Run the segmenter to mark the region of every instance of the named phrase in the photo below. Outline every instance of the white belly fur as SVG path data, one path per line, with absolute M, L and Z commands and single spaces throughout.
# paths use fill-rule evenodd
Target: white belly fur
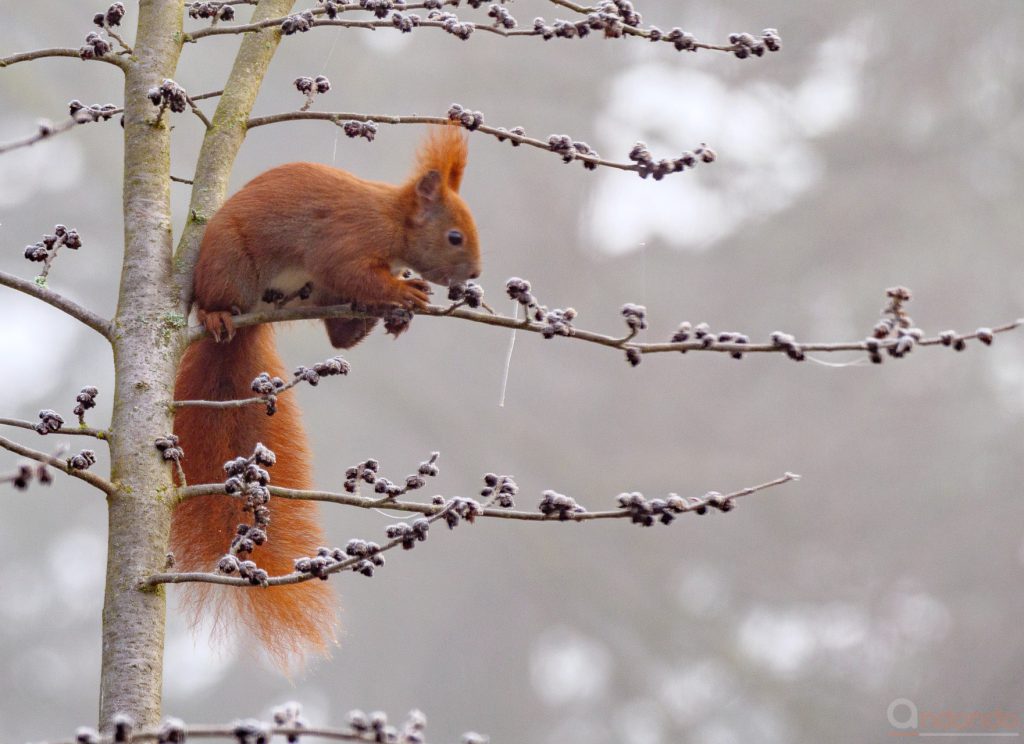
M 267 283 L 265 289 L 274 289 L 286 295 L 296 292 L 301 288 L 308 283 L 313 282 L 315 288 L 315 283 L 311 274 L 302 268 L 288 268 L 273 276 Z

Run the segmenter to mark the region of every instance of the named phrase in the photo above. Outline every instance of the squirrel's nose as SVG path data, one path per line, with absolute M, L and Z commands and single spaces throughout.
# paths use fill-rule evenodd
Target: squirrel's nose
M 476 271 L 471 274 L 469 278 L 471 279 L 475 279 L 479 277 L 480 275 L 480 271 Z

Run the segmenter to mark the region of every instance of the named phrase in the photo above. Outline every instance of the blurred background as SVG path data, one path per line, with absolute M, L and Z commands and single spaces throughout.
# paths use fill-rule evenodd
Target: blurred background
M 439 449 L 441 470 L 434 492 L 472 496 L 487 470 L 516 476 L 520 508 L 533 508 L 548 487 L 573 496 L 591 509 L 608 508 L 622 490 L 654 496 L 736 490 L 794 470 L 803 480 L 744 500 L 735 511 L 644 529 L 621 522 L 579 525 L 486 522 L 440 531 L 413 553 L 393 554 L 376 577 L 337 576 L 345 633 L 332 658 L 287 681 L 237 642 L 214 647 L 189 633 L 172 600 L 166 658 L 166 713 L 197 723 L 266 715 L 273 704 L 298 699 L 312 722 L 340 726 L 351 708 L 426 711 L 431 741 L 451 741 L 473 728 L 502 743 L 859 742 L 888 735 L 887 707 L 904 697 L 924 711 L 1024 711 L 1024 503 L 1024 335 L 1000 335 L 991 348 L 919 350 L 902 361 L 834 367 L 759 354 L 738 362 L 720 354 L 655 355 L 632 370 L 618 351 L 521 333 L 512 359 L 505 407 L 498 407 L 509 332 L 450 319 L 419 318 L 398 343 L 379 333 L 348 353 L 352 375 L 298 391 L 315 446 L 316 483 L 339 491 L 345 467 L 373 456 L 393 480 Z M 643 0 L 644 21 L 719 43 L 731 32 L 779 28 L 784 50 L 752 61 L 717 53 L 682 53 L 640 41 L 504 39 L 480 32 L 464 43 L 442 33 L 320 29 L 284 39 L 256 106 L 257 115 L 294 110 L 304 101 L 290 83 L 296 76 L 326 74 L 334 86 L 315 109 L 442 115 L 453 101 L 484 112 L 490 125 L 523 126 L 534 137 L 566 132 L 620 161 L 639 138 L 660 158 L 708 142 L 719 161 L 657 183 L 613 170 L 586 171 L 543 152 L 473 135 L 463 194 L 475 212 L 485 250 L 483 284 L 495 309 L 512 312 L 502 288 L 510 275 L 530 279 L 542 304 L 578 308 L 578 327 L 619 334 L 623 302 L 645 303 L 651 325 L 643 340 L 666 340 L 683 319 L 764 339 L 777 329 L 811 341 L 862 339 L 876 321 L 887 287 L 903 283 L 915 292 L 908 311 L 927 333 L 999 324 L 1023 315 L 1020 236 L 1024 230 L 1024 19 L 1019 2 L 785 2 Z M 50 489 L 4 490 L 0 541 L 0 740 L 61 738 L 95 720 L 106 525 L 101 496 L 61 477 Z M 85 246 L 56 262 L 50 286 L 108 316 L 115 311 L 122 241 L 120 128 L 114 122 L 91 125 L 0 158 L 0 269 L 31 278 L 22 250 L 60 222 L 79 229 Z M 97 336 L 47 306 L 0 288 L 0 415 L 31 419 L 50 406 L 70 420 L 76 392 L 86 384 L 101 390 L 89 423 L 105 425 L 112 386 L 111 355 Z M 296 159 L 327 162 L 382 181 L 405 178 L 421 129 L 382 126 L 375 143 L 349 139 L 325 122 L 260 127 L 249 136 L 234 171 L 232 191 L 269 166 Z M 122 104 L 118 70 L 58 58 L 13 67 L 0 74 L 0 142 L 27 135 L 40 117 L 63 121 L 68 100 Z M 96 7 L 63 1 L 20 5 L 0 27 L 0 54 L 82 43 Z M 220 88 L 240 39 L 223 35 L 186 48 L 176 79 L 192 94 Z M 389 517 L 336 507 L 323 510 L 331 543 L 382 538 Z M 320 324 L 305 321 L 279 330 L 285 362 L 306 365 L 333 355 Z M 202 131 L 195 116 L 175 116 L 173 174 L 191 178 Z M 509 6 L 521 25 L 567 15 L 539 0 L 518 0 Z M 62 441 L 12 429 L 4 434 L 45 450 Z M 174 185 L 177 231 L 184 219 L 189 187 Z M 858 362 L 860 355 L 829 355 L 824 362 Z M 483 24 L 486 10 L 459 13 Z M 0 452 L 0 472 L 17 460 Z

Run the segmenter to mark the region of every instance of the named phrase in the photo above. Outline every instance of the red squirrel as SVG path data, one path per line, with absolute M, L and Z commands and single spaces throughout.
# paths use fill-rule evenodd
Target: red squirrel
M 206 227 L 194 276 L 194 301 L 199 319 L 211 333 L 187 348 L 178 372 L 174 399 L 230 400 L 251 397 L 251 382 L 261 371 L 287 379 L 288 375 L 276 352 L 271 325 L 264 324 L 235 329 L 231 315 L 253 311 L 266 296 L 294 294 L 301 286 L 314 306 L 352 302 L 372 306 L 400 306 L 413 309 L 427 305 L 430 282 L 446 285 L 479 276 L 480 255 L 475 221 L 458 192 L 467 159 L 467 142 L 456 127 L 437 127 L 421 145 L 414 174 L 401 186 L 364 180 L 342 170 L 315 163 L 290 163 L 263 172 L 226 201 Z M 271 473 L 273 485 L 301 489 L 311 488 L 309 445 L 294 401 L 284 395 L 273 418 L 259 405 L 222 409 L 187 407 L 177 411 L 174 428 L 188 454 L 182 465 L 189 484 L 223 482 L 225 461 L 250 454 L 260 441 L 278 455 Z M 211 613 L 217 630 L 237 622 L 282 668 L 312 652 L 326 652 L 334 637 L 336 611 L 327 582 L 309 581 L 288 586 L 244 589 L 199 583 L 186 586 L 185 603 L 194 621 Z M 240 524 L 246 521 L 241 500 L 224 495 L 193 497 L 175 507 L 170 544 L 179 571 L 214 570 Z M 273 498 L 267 539 L 250 557 L 272 576 L 291 573 L 295 558 L 313 555 L 324 542 L 314 502 Z M 330 342 L 337 348 L 350 348 L 368 334 L 376 320 L 325 319 Z M 419 272 L 423 279 L 395 276 L 406 268 Z

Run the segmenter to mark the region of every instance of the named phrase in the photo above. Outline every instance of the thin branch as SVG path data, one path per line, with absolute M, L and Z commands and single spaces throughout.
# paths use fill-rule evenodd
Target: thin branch
M 85 124 L 108 120 L 112 117 L 123 113 L 124 108 L 114 108 L 103 112 L 101 119 L 83 115 L 82 117 L 73 117 L 58 125 L 40 124 L 36 133 L 22 139 L 0 145 L 0 155 L 13 150 L 33 144 L 70 130 L 81 124 Z M 204 113 L 196 106 L 195 101 L 206 99 L 222 95 L 224 91 L 216 91 L 187 98 L 188 102 L 194 114 L 202 120 L 207 129 L 213 126 Z
M 338 126 L 343 126 L 346 121 L 372 122 L 378 124 L 402 125 L 406 124 L 451 125 L 453 121 L 447 117 L 407 115 L 370 114 L 342 112 L 294 111 L 249 119 L 247 129 L 289 121 L 317 120 L 328 121 Z M 488 125 L 479 125 L 470 130 L 493 136 L 501 142 L 507 140 L 516 145 L 523 144 L 549 152 L 554 152 L 562 158 L 562 152 L 553 150 L 549 142 Z M 577 160 L 592 166 L 603 166 L 625 171 L 639 172 L 645 167 L 635 162 L 630 163 L 612 161 L 590 154 L 585 154 L 572 149 L 572 160 Z
M 34 282 L 11 275 L 0 271 L 0 285 L 5 285 L 41 300 L 60 310 L 83 323 L 104 336 L 108 341 L 112 340 L 111 325 L 109 321 L 56 292 Z M 15 322 L 9 318 L 7 322 Z
M 228 26 L 221 24 L 210 26 L 184 35 L 184 42 L 195 42 L 205 37 L 219 35 L 252 33 L 283 25 L 289 17 L 280 17 L 253 23 Z M 333 26 L 374 30 L 379 28 L 396 29 L 396 23 L 389 18 L 373 20 L 355 20 L 316 18 L 308 28 Z M 505 37 L 541 37 L 548 39 L 555 35 L 550 28 L 530 28 L 508 29 L 498 25 L 486 25 L 469 22 L 472 31 L 482 31 Z M 678 40 L 669 37 L 656 30 L 641 28 L 619 22 L 617 36 L 630 36 L 655 41 L 663 41 L 674 45 Z M 691 36 L 685 43 L 685 50 L 694 51 L 699 49 L 744 54 L 744 45 L 739 43 L 720 45 L 699 42 Z M 438 28 L 451 33 L 448 22 L 433 19 L 420 19 L 414 27 Z M 589 14 L 593 9 L 562 1 L 554 3 L 584 15 Z M 358 3 L 339 5 L 338 11 L 362 9 Z M 315 8 L 310 11 L 314 17 L 323 15 L 327 12 L 322 8 Z M 406 5 L 406 10 L 425 8 L 422 3 Z M 458 5 L 456 1 L 450 0 L 444 5 Z
M 268 485 L 272 497 L 332 503 L 366 509 L 382 509 L 422 514 L 429 517 L 441 516 L 449 507 L 442 505 L 359 496 L 355 494 L 324 491 L 292 489 Z M 631 517 L 629 509 L 619 509 L 573 513 L 564 519 L 555 514 L 546 515 L 538 511 L 527 511 L 486 507 L 478 514 L 483 517 L 524 521 L 552 522 L 567 521 L 581 522 L 604 519 L 618 519 Z M 711 505 L 715 501 L 721 502 L 750 495 L 759 491 L 800 479 L 799 475 L 787 472 L 779 478 L 727 494 L 714 493 L 690 498 L 687 507 L 679 513 L 694 511 Z M 202 484 L 179 489 L 179 496 L 182 500 L 198 496 L 225 494 L 224 484 Z
M 24 446 L 0 436 L 0 447 L 23 456 L 48 465 L 69 475 L 84 481 L 109 495 L 115 493 L 115 486 L 107 480 L 86 470 L 71 468 L 66 461 L 53 456 Z
M 211 129 L 213 125 L 201 109 L 196 105 L 195 101 L 196 99 L 186 95 L 186 99 L 192 111 L 204 124 L 207 130 Z
M 56 432 L 50 432 L 50 434 L 90 436 L 100 440 L 107 441 L 111 438 L 108 430 L 99 429 L 83 426 L 71 426 L 73 427 L 63 428 Z M 0 418 L 0 425 L 4 425 L 36 431 L 35 424 L 29 421 L 9 418 Z
M 52 57 L 60 57 L 82 59 L 79 48 L 50 48 L 30 51 L 0 58 L 0 69 L 17 63 Z M 109 52 L 101 57 L 94 57 L 85 61 L 93 61 L 106 62 L 126 71 L 131 63 L 128 58 Z
M 282 737 L 299 741 L 306 738 L 317 738 L 337 741 L 373 744 L 379 741 L 376 732 L 359 733 L 349 729 L 341 729 L 310 727 L 283 727 L 267 725 L 265 731 L 268 741 L 273 737 Z M 196 724 L 194 725 L 182 725 L 183 741 L 190 739 L 223 739 L 238 741 L 238 725 Z M 159 742 L 168 740 L 164 728 L 132 732 L 131 742 Z M 94 744 L 114 744 L 115 738 L 109 735 L 98 735 L 88 740 Z M 80 744 L 80 739 L 69 739 L 48 741 L 40 744 Z M 246 741 L 255 741 L 255 737 Z
M 384 508 L 423 514 L 431 524 L 440 520 L 456 507 L 457 499 L 442 505 L 400 502 L 325 492 L 301 491 L 271 487 L 271 494 L 279 497 L 325 501 L 369 508 Z M 575 512 L 561 515 L 490 508 L 483 508 L 475 516 L 546 522 L 581 522 L 602 519 L 618 519 L 633 518 L 634 512 L 628 508 L 594 512 Z M 711 492 L 702 497 L 686 499 L 685 504 L 674 513 L 703 512 L 710 507 L 723 506 L 734 500 L 798 479 L 798 475 L 788 473 L 771 481 L 726 494 Z M 141 583 L 142 588 L 169 583 L 210 583 L 244 587 L 255 586 L 248 580 L 217 573 L 199 572 L 155 574 Z M 312 574 L 297 571 L 289 574 L 269 578 L 262 586 L 277 586 L 294 584 L 318 578 Z M 186 497 L 216 493 L 224 493 L 223 484 L 188 487 L 179 491 Z M 354 555 L 329 566 L 324 573 L 338 573 L 352 568 L 366 557 Z M 384 544 L 375 554 L 395 549 L 407 542 L 407 538 L 399 537 Z
M 678 342 L 648 343 L 632 341 L 633 335 L 614 336 L 573 328 L 567 338 L 588 342 L 621 350 L 635 349 L 642 354 L 676 352 L 698 352 L 705 351 L 731 354 L 764 353 L 787 353 L 787 348 L 773 343 L 758 344 L 729 342 L 715 342 L 710 345 L 700 340 Z M 322 307 L 298 307 L 254 312 L 234 317 L 233 324 L 238 328 L 264 323 L 311 319 L 346 318 L 372 318 L 376 316 L 354 311 L 348 304 Z M 483 324 L 543 334 L 548 326 L 542 323 L 460 308 L 452 310 L 450 306 L 430 305 L 414 312 L 418 315 L 446 318 L 450 317 Z M 802 351 L 828 353 L 851 351 L 868 352 L 870 347 L 867 340 L 843 342 L 798 342 Z M 990 329 L 990 333 L 998 334 L 1014 330 L 1024 324 L 1023 318 Z M 915 345 L 922 346 L 947 345 L 943 335 L 919 339 Z M 203 326 L 192 326 L 188 332 L 189 343 L 208 334 Z M 898 339 L 877 340 L 877 347 L 883 351 L 899 343 Z M 986 332 L 980 330 L 959 335 L 964 341 L 980 338 Z
M 170 178 L 171 181 L 188 185 L 193 185 L 194 181 L 193 180 L 175 176 L 171 175 Z
M 79 125 L 99 122 L 108 120 L 114 116 L 123 113 L 123 108 L 114 108 L 103 112 L 102 116 L 95 118 L 87 114 L 72 117 L 59 125 L 54 125 L 48 122 L 40 122 L 35 133 L 25 138 L 0 145 L 0 155 L 13 150 L 32 145 L 45 139 L 49 139 L 56 135 L 69 131 Z
M 53 125 L 46 122 L 41 122 L 37 127 L 37 131 L 33 134 L 22 139 L 0 144 L 0 155 L 13 150 L 32 145 L 40 141 L 65 132 L 84 122 L 80 122 L 72 118 L 59 125 Z

